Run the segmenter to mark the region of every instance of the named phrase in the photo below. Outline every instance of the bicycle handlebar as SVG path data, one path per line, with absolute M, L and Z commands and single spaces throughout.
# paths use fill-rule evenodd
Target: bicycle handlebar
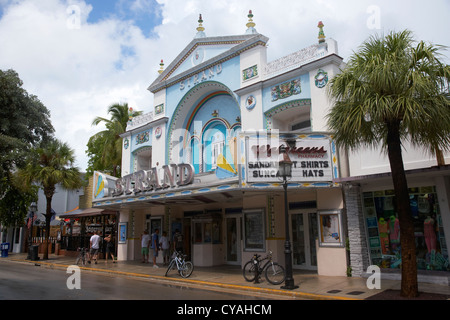
M 265 258 L 263 259 L 267 259 L 272 257 L 272 252 L 273 251 L 269 250 Z M 259 260 L 260 257 L 261 259 L 261 255 L 257 254 L 254 254 L 252 259 L 255 260 Z

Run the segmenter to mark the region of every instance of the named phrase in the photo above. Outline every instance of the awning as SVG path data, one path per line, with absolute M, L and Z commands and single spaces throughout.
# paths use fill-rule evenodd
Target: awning
M 93 208 L 89 208 L 87 209 L 79 209 L 72 211 L 67 212 L 59 215 L 59 218 L 63 219 L 84 217 L 102 215 L 113 215 L 117 214 L 117 211 L 108 210 L 108 209 Z

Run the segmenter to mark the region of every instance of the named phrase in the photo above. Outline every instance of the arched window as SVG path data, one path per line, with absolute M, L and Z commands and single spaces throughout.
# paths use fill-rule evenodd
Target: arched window
M 152 152 L 152 148 L 150 147 L 144 147 L 142 148 L 137 150 L 133 152 L 134 161 L 133 166 L 133 172 L 136 172 L 142 170 L 148 170 L 151 168 Z
M 213 124 L 207 127 L 203 134 L 203 168 L 205 172 L 208 172 L 216 169 L 217 165 L 217 161 L 220 154 L 224 155 L 225 151 L 226 142 L 227 136 L 227 131 L 225 125 L 221 123 L 214 122 Z

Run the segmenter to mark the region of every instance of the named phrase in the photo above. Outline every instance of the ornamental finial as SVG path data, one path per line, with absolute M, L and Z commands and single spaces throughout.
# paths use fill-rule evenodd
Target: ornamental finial
M 246 25 L 248 29 L 247 28 L 246 34 L 256 34 L 257 32 L 255 28 L 254 28 L 256 24 L 254 23 L 252 18 L 253 18 L 252 10 L 249 10 L 248 19 L 249 19 L 247 24 Z
M 205 33 L 204 32 L 205 29 L 202 24 L 203 24 L 203 21 L 201 13 L 199 16 L 199 21 L 198 19 L 199 26 L 195 29 L 198 31 L 196 37 L 197 38 L 201 38 L 206 37 Z
M 319 21 L 318 26 L 317 26 L 319 29 L 319 36 L 318 34 L 319 43 L 321 43 L 325 42 L 325 35 L 323 29 L 324 25 L 322 21 Z
M 160 70 L 159 68 L 158 72 L 160 75 L 164 70 L 164 66 L 163 59 L 161 59 L 160 66 Z
M 199 17 L 199 21 L 198 19 L 199 26 L 197 27 L 197 31 L 201 32 L 205 30 L 206 29 L 202 26 L 203 20 L 202 21 L 202 16 L 200 13 Z
M 249 28 L 251 28 L 255 27 L 256 24 L 254 23 L 252 19 L 253 17 L 252 10 L 249 10 L 248 19 L 249 17 L 248 23 L 245 25 Z

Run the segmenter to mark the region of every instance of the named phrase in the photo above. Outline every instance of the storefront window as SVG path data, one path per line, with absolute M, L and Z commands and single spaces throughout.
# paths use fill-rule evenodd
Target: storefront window
M 264 220 L 265 222 L 264 212 L 263 208 L 256 210 L 248 210 L 244 212 L 244 240 L 244 250 L 249 251 L 265 251 L 265 227 Z
M 342 228 L 341 217 L 340 211 L 323 211 L 319 213 L 319 246 L 343 246 Z
M 410 188 L 410 198 L 411 214 L 413 218 L 417 260 L 417 268 L 420 270 L 450 270 L 447 250 L 441 216 L 439 210 L 435 187 L 420 187 L 418 188 Z M 364 204 L 364 208 L 371 261 L 372 264 L 377 265 L 383 268 L 400 268 L 401 264 L 401 248 L 400 244 L 401 230 L 396 210 L 395 199 L 393 190 L 382 190 L 384 191 L 367 192 L 363 193 Z
M 205 243 L 211 243 L 215 244 L 220 243 L 220 221 L 216 220 L 208 221 L 203 220 L 201 221 L 194 221 L 194 241 L 196 244 Z

